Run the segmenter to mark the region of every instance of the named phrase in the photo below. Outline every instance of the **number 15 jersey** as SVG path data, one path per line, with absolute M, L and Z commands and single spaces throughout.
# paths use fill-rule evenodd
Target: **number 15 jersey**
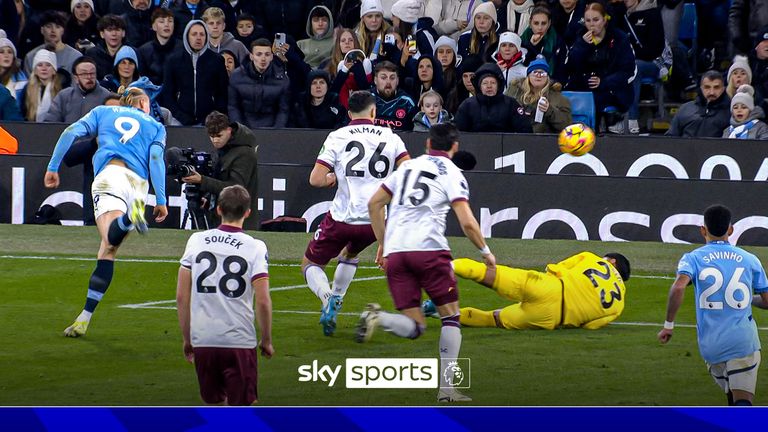
M 316 162 L 325 166 L 336 174 L 337 182 L 337 191 L 330 210 L 331 216 L 335 221 L 354 225 L 369 224 L 368 202 L 379 186 L 395 169 L 397 161 L 409 155 L 402 140 L 388 128 L 373 125 L 371 121 L 353 120 L 349 125 L 330 133 L 324 143 Z
M 268 264 L 267 249 L 264 242 L 253 238 L 238 228 L 226 225 L 222 225 L 218 228 L 192 234 L 180 261 L 181 265 L 191 270 L 192 287 L 191 292 L 191 320 L 190 325 L 192 346 L 199 347 L 252 348 L 257 346 L 253 308 L 254 294 L 252 282 L 268 276 Z

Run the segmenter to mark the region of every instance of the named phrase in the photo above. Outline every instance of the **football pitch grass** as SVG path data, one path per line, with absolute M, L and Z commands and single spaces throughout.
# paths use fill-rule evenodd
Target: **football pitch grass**
M 194 368 L 184 361 L 174 302 L 178 261 L 190 232 L 154 229 L 145 238 L 132 234 L 121 249 L 111 287 L 94 315 L 86 338 L 68 339 L 61 334 L 82 308 L 99 238 L 94 227 L 71 227 L 0 225 L 0 347 L 0 405 L 201 405 Z M 683 326 L 694 322 L 692 289 L 687 290 L 672 342 L 662 347 L 655 338 L 664 317 L 667 294 L 680 255 L 696 246 L 652 243 L 611 243 L 550 240 L 489 240 L 500 264 L 538 269 L 580 251 L 621 252 L 632 261 L 633 274 L 627 285 L 626 309 L 618 321 L 600 330 L 512 331 L 464 328 L 461 356 L 471 358 L 471 389 L 466 390 L 475 405 L 723 405 L 725 398 L 709 376 L 697 349 L 695 328 Z M 440 322 L 430 318 L 426 334 L 414 342 L 379 331 L 367 345 L 352 341 L 358 314 L 368 302 L 379 302 L 384 309 L 393 310 L 382 272 L 372 264 L 374 248 L 363 254 L 361 265 L 347 295 L 335 337 L 324 337 L 319 323 L 319 300 L 306 288 L 298 264 L 310 234 L 251 233 L 267 242 L 270 253 L 270 280 L 273 309 L 273 337 L 276 354 L 271 360 L 259 359 L 259 389 L 261 405 L 434 405 L 436 390 L 345 389 L 343 371 L 333 388 L 324 382 L 298 382 L 298 366 L 313 363 L 343 366 L 347 357 L 407 358 L 437 356 Z M 488 289 L 468 281 L 460 281 L 461 305 L 493 309 L 509 304 Z M 464 238 L 451 239 L 455 257 L 477 257 L 477 250 Z M 755 404 L 768 405 L 767 367 L 761 367 Z M 768 311 L 754 310 L 762 344 L 768 344 Z M 766 262 L 768 248 L 746 248 Z M 333 264 L 326 269 L 332 278 Z

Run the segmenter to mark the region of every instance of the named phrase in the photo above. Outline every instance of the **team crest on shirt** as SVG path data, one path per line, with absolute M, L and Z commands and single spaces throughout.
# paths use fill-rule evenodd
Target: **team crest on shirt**
M 519 115 L 524 115 L 525 113 L 524 114 L 524 109 L 520 106 L 518 106 L 517 111 Z
M 406 115 L 406 110 L 402 109 L 397 109 L 395 113 L 396 117 L 400 119 L 404 118 Z

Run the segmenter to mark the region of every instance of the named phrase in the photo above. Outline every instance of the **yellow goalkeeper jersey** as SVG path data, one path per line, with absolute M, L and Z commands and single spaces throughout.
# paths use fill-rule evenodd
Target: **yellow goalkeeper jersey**
M 556 264 L 548 264 L 547 272 L 556 276 L 563 282 L 564 291 L 563 308 L 563 326 L 582 327 L 590 329 L 596 329 L 604 326 L 617 318 L 623 312 L 625 297 L 625 284 L 618 271 L 605 259 L 589 252 L 583 252 L 566 259 Z

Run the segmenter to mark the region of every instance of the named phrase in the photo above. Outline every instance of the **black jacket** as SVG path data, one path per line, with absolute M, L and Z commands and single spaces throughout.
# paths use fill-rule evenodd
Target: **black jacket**
M 300 95 L 293 107 L 292 123 L 294 127 L 302 128 L 323 129 L 337 129 L 345 125 L 348 121 L 347 110 L 339 103 L 338 94 L 329 91 L 321 104 L 316 106 L 312 104 L 312 97 L 310 91 L 311 82 L 317 78 L 323 78 L 330 88 L 330 79 L 327 72 L 319 70 L 314 70 L 308 75 L 306 91 Z
M 455 123 L 459 130 L 471 132 L 502 132 L 533 133 L 532 127 L 524 109 L 514 98 L 504 95 L 504 79 L 500 69 L 496 64 L 486 64 L 478 69 L 473 80 L 473 84 L 477 90 L 477 95 L 467 99 L 462 102 L 455 117 Z M 480 90 L 480 83 L 488 74 L 497 79 L 498 89 L 496 96 L 484 96 Z
M 223 10 L 225 14 L 226 18 L 225 17 L 226 31 L 230 31 L 233 35 L 237 35 L 236 27 L 237 21 L 237 16 L 243 13 L 247 13 L 253 16 L 255 15 L 255 0 L 245 1 L 238 1 L 237 5 L 233 7 L 228 0 L 213 0 L 209 2 L 211 7 L 217 7 Z
M 86 50 L 85 55 L 94 59 L 96 63 L 98 80 L 103 79 L 106 75 L 111 73 L 114 66 L 114 62 L 115 56 L 109 54 L 109 53 L 104 42 L 100 42 L 94 47 Z
M 581 32 L 584 28 L 583 20 L 586 7 L 586 0 L 579 0 L 571 13 L 566 13 L 560 4 L 556 3 L 552 8 L 552 25 L 565 44 L 568 48 L 572 46 L 580 36 Z
M 708 103 L 700 91 L 696 100 L 688 102 L 682 105 L 672 120 L 670 128 L 665 134 L 669 136 L 692 137 L 722 137 L 723 130 L 730 125 L 730 100 L 725 90 L 722 95 L 715 101 Z
M 154 32 L 152 29 L 151 16 L 154 9 L 150 1 L 150 7 L 146 10 L 140 10 L 134 9 L 131 5 L 126 6 L 126 12 L 121 16 L 125 21 L 127 26 L 125 40 L 125 44 L 134 47 L 139 47 L 155 38 Z
M 141 75 L 147 76 L 154 84 L 162 85 L 164 81 L 164 69 L 167 62 L 170 57 L 175 54 L 181 55 L 184 49 L 179 39 L 171 38 L 165 45 L 161 45 L 157 37 L 141 46 L 136 50 L 139 58 L 139 67 L 141 71 Z
M 63 37 L 63 42 L 77 49 L 77 40 L 90 40 L 94 45 L 102 42 L 102 40 L 97 29 L 98 18 L 94 13 L 81 27 L 73 16 L 68 20 Z
M 227 186 L 236 185 L 241 185 L 249 191 L 251 198 L 251 216 L 245 220 L 243 228 L 247 230 L 255 230 L 259 227 L 258 204 L 257 154 L 258 144 L 252 131 L 242 124 L 238 123 L 231 123 L 233 129 L 232 136 L 227 144 L 218 151 L 218 158 L 215 166 L 216 178 L 203 176 L 200 186 L 201 192 L 217 195 Z
M 214 110 L 224 113 L 227 111 L 227 89 L 229 78 L 222 57 L 208 49 L 208 37 L 204 47 L 198 52 L 193 54 L 192 50 L 187 41 L 186 35 L 191 25 L 202 22 L 194 20 L 188 23 L 184 32 L 184 49 L 170 56 L 165 65 L 161 98 L 161 105 L 169 109 L 176 119 L 184 125 L 195 125 L 202 124 L 208 114 Z
M 660 11 L 657 7 L 653 6 L 646 9 L 636 11 L 631 14 L 624 15 L 618 22 L 618 25 L 629 37 L 637 59 L 648 61 L 652 61 L 661 55 L 664 49 L 665 44 L 664 33 L 659 29 L 663 29 L 663 25 Z
M 624 32 L 609 26 L 606 30 L 605 38 L 597 45 L 587 43 L 582 37 L 586 30 L 580 32 L 578 39 L 569 52 L 565 67 L 568 77 L 566 90 L 591 91 L 588 86 L 588 79 L 594 74 L 600 78 L 601 82 L 596 91 L 620 92 L 631 88 L 630 79 L 635 75 L 635 59 L 629 38 Z
M 247 62 L 232 72 L 229 88 L 229 115 L 231 120 L 243 123 L 250 127 L 268 127 L 283 128 L 287 126 L 290 110 L 289 80 L 281 65 L 273 61 L 263 73 L 257 72 L 252 61 Z
M 307 0 L 250 0 L 254 4 L 256 20 L 263 28 L 271 41 L 276 32 L 282 32 L 293 37 L 296 41 L 306 38 L 306 26 L 307 18 L 312 8 L 315 5 L 313 1 Z
M 186 25 L 192 20 L 201 20 L 204 12 L 210 7 L 206 1 L 207 0 L 201 0 L 198 4 L 194 16 L 186 5 L 186 2 L 183 1 L 174 5 L 170 10 L 174 16 L 174 36 L 180 38 L 186 33 Z

